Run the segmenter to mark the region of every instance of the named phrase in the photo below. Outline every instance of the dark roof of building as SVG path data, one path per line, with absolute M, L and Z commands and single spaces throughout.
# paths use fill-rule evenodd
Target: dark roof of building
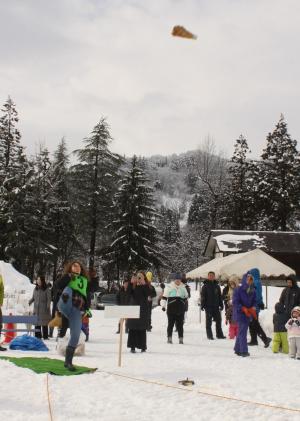
M 215 250 L 225 253 L 227 252 L 232 253 L 244 252 L 252 250 L 256 248 L 260 248 L 270 253 L 300 254 L 300 232 L 265 231 L 250 231 L 228 230 L 211 230 L 203 255 L 208 257 L 212 257 Z

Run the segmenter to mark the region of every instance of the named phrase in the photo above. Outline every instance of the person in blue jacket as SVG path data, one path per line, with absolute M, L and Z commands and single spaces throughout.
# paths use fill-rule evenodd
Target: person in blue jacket
M 256 307 L 257 319 L 252 319 L 249 326 L 249 330 L 251 339 L 248 345 L 253 346 L 258 345 L 258 337 L 263 341 L 265 348 L 269 347 L 269 343 L 273 340 L 267 336 L 259 322 L 259 312 L 264 309 L 264 306 L 262 294 L 262 286 L 259 269 L 253 268 L 247 272 L 252 275 L 254 280 L 254 285 L 256 296 Z
M 242 281 L 242 285 L 234 290 L 233 299 L 233 315 L 238 325 L 238 332 L 234 348 L 235 354 L 239 356 L 246 357 L 250 355 L 248 351 L 247 340 L 247 333 L 249 324 L 252 319 L 257 317 L 256 314 L 256 293 L 255 293 L 253 276 L 248 273 L 243 276 Z

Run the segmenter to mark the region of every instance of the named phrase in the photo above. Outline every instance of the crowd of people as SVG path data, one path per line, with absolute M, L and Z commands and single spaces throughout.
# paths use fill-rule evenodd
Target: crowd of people
M 231 276 L 222 291 L 214 272 L 209 272 L 200 292 L 200 305 L 206 316 L 206 333 L 208 341 L 215 340 L 211 324 L 215 322 L 215 339 L 226 339 L 222 327 L 222 313 L 225 308 L 225 323 L 229 328 L 229 339 L 235 339 L 234 350 L 235 354 L 244 357 L 249 356 L 248 346 L 258 346 L 258 337 L 263 343 L 265 348 L 269 347 L 272 339 L 266 335 L 259 321 L 259 314 L 264 307 L 259 269 L 251 269 L 240 279 L 235 275 Z M 95 288 L 96 271 L 88 273 L 80 262 L 75 260 L 67 264 L 62 275 L 51 288 L 43 276 L 38 277 L 32 297 L 28 303 L 33 305 L 33 313 L 37 315 L 36 337 L 47 340 L 53 333 L 54 326 L 58 327 L 58 337 L 63 338 L 70 329 L 70 338 L 66 348 L 65 367 L 71 371 L 75 370 L 73 363 L 73 356 L 79 341 L 80 331 L 84 332 L 88 341 L 89 337 L 89 325 L 91 298 L 91 293 Z M 117 305 L 135 305 L 140 307 L 140 318 L 126 320 L 127 346 L 134 354 L 137 349 L 146 352 L 147 348 L 147 332 L 151 332 L 153 300 L 158 293 L 152 283 L 153 277 L 152 272 L 138 271 L 125 278 L 116 296 Z M 274 332 L 272 349 L 274 353 L 282 352 L 290 355 L 290 357 L 300 359 L 300 290 L 295 279 L 290 276 L 287 280 L 287 286 L 283 289 L 278 303 L 276 303 L 273 318 Z M 161 309 L 167 314 L 167 343 L 172 345 L 174 327 L 177 332 L 179 345 L 184 343 L 184 324 L 188 307 L 188 301 L 191 295 L 190 289 L 184 274 L 176 272 L 170 275 L 170 283 L 161 284 L 161 293 L 158 299 Z M 3 302 L 3 283 L 0 278 L 0 334 L 2 327 L 1 306 Z M 247 342 L 248 329 L 251 340 Z M 6 351 L 4 347 L 0 346 L 0 351 Z M 117 333 L 121 332 L 119 324 Z

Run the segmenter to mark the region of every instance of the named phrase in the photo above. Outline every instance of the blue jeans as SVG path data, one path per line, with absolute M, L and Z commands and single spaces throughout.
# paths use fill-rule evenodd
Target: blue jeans
M 71 287 L 66 287 L 61 295 L 68 294 L 68 299 L 66 303 L 62 300 L 62 295 L 58 302 L 58 308 L 61 313 L 69 320 L 70 335 L 70 339 L 68 345 L 74 348 L 78 345 L 81 329 L 82 322 L 82 318 L 81 311 L 77 308 L 73 306 L 72 301 L 72 295 L 73 293 Z

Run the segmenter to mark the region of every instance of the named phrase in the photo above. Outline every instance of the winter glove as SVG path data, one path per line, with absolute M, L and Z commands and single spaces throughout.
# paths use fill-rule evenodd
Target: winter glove
M 220 306 L 219 309 L 221 312 L 223 311 L 224 307 L 222 306 Z
M 165 313 L 166 309 L 165 307 L 164 307 L 162 307 L 162 311 L 164 311 Z
M 265 306 L 263 302 L 259 304 L 259 309 L 264 310 L 265 308 Z
M 90 309 L 87 309 L 83 316 L 84 317 L 91 318 L 92 317 L 92 313 Z
M 257 315 L 256 310 L 254 307 L 250 307 L 252 308 L 248 309 L 249 314 L 255 319 L 257 319 Z
M 295 323 L 297 326 L 300 326 L 300 321 L 298 320 L 296 320 Z
M 204 311 L 205 309 L 205 307 L 203 306 L 201 306 L 201 310 Z
M 293 320 L 292 318 L 288 323 L 288 325 L 292 326 L 294 321 Z
M 242 311 L 246 316 L 246 317 L 250 318 L 248 317 L 251 317 L 251 315 L 248 308 L 244 306 L 243 305 L 241 309 Z

